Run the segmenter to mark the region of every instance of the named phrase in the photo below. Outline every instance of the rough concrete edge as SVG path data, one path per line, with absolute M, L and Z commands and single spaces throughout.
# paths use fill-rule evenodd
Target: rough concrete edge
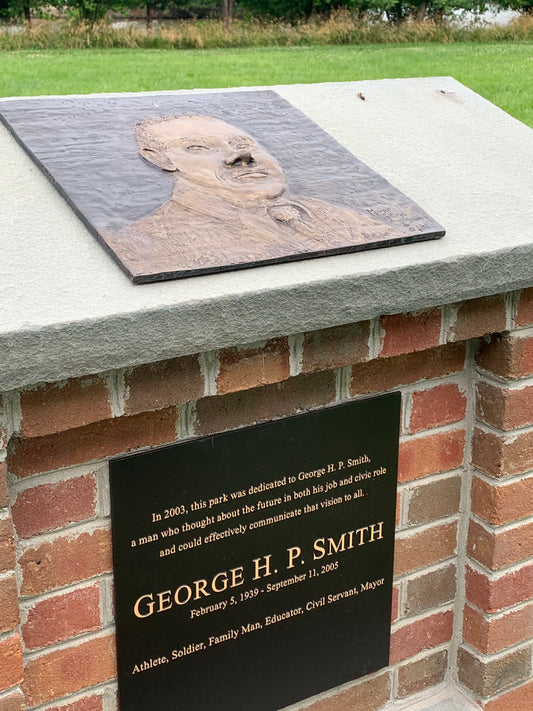
M 383 314 L 405 312 L 520 289 L 533 284 L 533 243 L 506 250 L 502 249 L 490 255 L 469 255 L 462 259 L 411 265 L 392 271 L 383 268 L 364 275 L 352 273 L 338 278 L 332 270 L 332 277 L 272 289 L 228 295 L 207 301 L 197 300 L 134 313 L 123 313 L 104 319 L 91 319 L 74 323 L 55 324 L 39 329 L 29 327 L 0 335 L 0 350 L 3 354 L 0 389 L 5 391 L 42 381 L 55 381 L 195 353 L 370 319 Z M 120 342 L 120 348 L 109 347 Z

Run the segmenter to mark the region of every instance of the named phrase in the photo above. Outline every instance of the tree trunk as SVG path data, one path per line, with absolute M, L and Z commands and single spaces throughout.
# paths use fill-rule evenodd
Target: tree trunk
M 416 20 L 419 22 L 423 21 L 425 18 L 427 10 L 427 5 L 425 1 L 423 1 L 418 8 L 416 16 Z
M 151 3 L 147 3 L 146 6 L 146 24 L 147 32 L 151 34 L 153 29 L 153 6 Z
M 233 0 L 223 0 L 223 21 L 224 29 L 228 32 L 232 32 L 233 7 Z
M 30 5 L 26 3 L 24 3 L 23 8 L 24 15 L 24 19 L 26 26 L 30 27 L 31 25 L 31 16 Z

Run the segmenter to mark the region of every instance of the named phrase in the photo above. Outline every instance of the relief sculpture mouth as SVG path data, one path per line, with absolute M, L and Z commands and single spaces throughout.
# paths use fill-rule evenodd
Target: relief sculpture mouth
M 252 170 L 247 170 L 238 172 L 230 173 L 229 174 L 230 179 L 240 181 L 248 180 L 269 178 L 270 174 L 266 171 L 254 169 Z
M 249 179 L 267 178 L 270 175 L 266 172 L 262 171 L 253 171 L 242 174 L 239 178 L 244 179 L 244 180 Z

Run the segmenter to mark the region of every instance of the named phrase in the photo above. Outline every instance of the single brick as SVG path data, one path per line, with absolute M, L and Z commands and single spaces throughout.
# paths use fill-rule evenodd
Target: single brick
M 479 382 L 476 391 L 476 414 L 478 419 L 498 429 L 508 430 L 533 424 L 533 386 L 529 386 L 518 389 L 510 389 L 496 386 L 486 382 Z
M 481 697 L 487 697 L 497 693 L 529 677 L 531 662 L 531 648 L 518 649 L 494 659 L 481 659 L 465 648 L 460 647 L 458 651 L 458 677 L 461 683 Z
M 24 700 L 24 695 L 18 690 L 13 693 L 0 698 L 0 711 L 24 711 L 25 707 Z
M 456 591 L 456 569 L 454 565 L 450 565 L 443 568 L 429 572 L 407 581 L 406 588 L 406 601 L 404 609 L 404 616 L 415 615 L 450 602 L 454 599 Z
M 80 522 L 96 516 L 96 499 L 97 489 L 96 480 L 93 474 L 83 476 L 54 483 L 40 485 L 21 491 L 12 507 L 13 522 L 19 538 L 26 538 L 62 527 L 74 522 Z
M 478 468 L 493 476 L 498 477 L 519 474 L 533 469 L 533 430 L 516 434 L 501 436 L 492 432 L 486 432 L 479 428 L 475 428 L 473 440 L 472 462 Z
M 477 298 L 463 302 L 458 305 L 456 321 L 451 330 L 452 341 L 463 341 L 490 333 L 499 332 L 506 330 L 506 314 L 505 297 L 501 294 L 493 296 Z
M 407 518 L 408 524 L 423 524 L 458 513 L 460 504 L 461 490 L 461 479 L 459 475 L 449 477 L 418 485 L 412 492 L 409 500 Z
M 108 680 L 116 676 L 116 669 L 114 643 L 114 636 L 108 636 L 90 640 L 78 646 L 57 650 L 40 656 L 27 662 L 24 681 L 22 687 L 29 706 L 34 706 L 58 699 L 66 695 Z
M 508 573 L 489 579 L 486 575 L 467 566 L 465 575 L 466 587 L 466 599 L 481 610 L 487 613 L 494 613 L 533 598 L 533 565 L 530 564 Z
M 98 584 L 87 588 L 76 590 L 66 594 L 62 594 L 39 601 L 28 612 L 27 620 L 21 629 L 24 642 L 27 649 L 34 649 L 72 638 L 84 632 L 100 630 L 100 588 Z
M 103 696 L 92 694 L 94 695 L 85 696 L 71 703 L 63 704 L 51 707 L 47 707 L 47 711 L 102 711 L 103 707 Z
M 454 430 L 450 432 L 441 432 L 427 436 L 408 439 L 400 443 L 398 470 L 398 480 L 403 483 L 431 474 L 443 472 L 458 468 L 463 464 L 465 441 L 465 430 Z
M 419 620 L 407 624 L 394 631 L 391 636 L 390 664 L 394 664 L 413 656 L 426 649 L 430 649 L 450 641 L 453 627 L 453 612 L 447 611 L 437 613 Z
M 384 391 L 392 389 L 402 385 L 408 385 L 419 381 L 433 379 L 463 370 L 465 358 L 465 345 L 461 343 L 440 346 L 426 351 L 416 352 L 390 358 L 381 358 L 357 365 L 352 366 L 350 390 L 351 396 Z
M 7 507 L 9 504 L 9 494 L 7 480 L 7 465 L 5 461 L 0 463 L 0 508 Z
M 440 308 L 434 308 L 423 312 L 403 313 L 382 316 L 380 320 L 380 327 L 382 332 L 380 356 L 385 358 L 402 354 L 425 350 L 439 346 L 442 316 Z
M 222 396 L 204 398 L 198 401 L 196 430 L 197 434 L 209 434 L 304 411 L 334 402 L 335 396 L 335 377 L 333 372 L 325 372 L 294 377 L 280 383 Z
M 530 711 L 533 707 L 533 680 L 488 702 L 484 706 L 484 711 Z
M 98 529 L 91 533 L 84 532 L 74 537 L 57 537 L 40 545 L 36 548 L 31 548 L 25 551 L 19 560 L 23 576 L 21 594 L 31 596 L 55 589 L 74 582 L 82 581 L 103 573 L 109 572 L 112 566 L 110 532 L 104 529 Z
M 516 318 L 515 320 L 516 326 L 525 326 L 531 324 L 533 325 L 533 286 L 532 288 L 524 289 L 520 294 L 517 309 Z
M 471 518 L 469 522 L 467 545 L 467 552 L 470 557 L 490 569 L 494 569 L 501 566 L 495 566 L 493 562 L 495 545 L 495 538 L 494 533 L 489 532 L 480 524 Z
M 394 567 L 395 575 L 401 575 L 425 567 L 432 565 L 451 557 L 455 554 L 457 542 L 457 522 L 452 522 L 434 526 L 423 531 L 406 537 L 397 537 L 395 545 L 395 562 Z
M 489 637 L 492 624 L 492 620 L 476 609 L 466 603 L 464 607 L 463 616 L 463 641 L 485 654 L 492 653 L 488 651 L 489 643 Z M 504 643 L 503 648 L 509 646 Z M 500 650 L 491 650 L 495 652 Z
M 18 625 L 19 621 L 18 589 L 16 579 L 14 573 L 0 579 L 0 633 L 11 631 Z
M 476 521 L 470 520 L 467 543 L 467 552 L 469 556 L 491 570 L 495 570 L 526 559 L 533 556 L 533 522 L 529 522 L 507 530 L 488 530 Z
M 467 399 L 456 384 L 444 384 L 433 388 L 412 393 L 412 403 L 409 427 L 410 432 L 414 433 L 424 430 L 460 421 L 465 418 Z
M 367 679 L 324 699 L 319 700 L 305 707 L 305 711 L 377 711 L 390 699 L 391 683 L 391 676 L 390 672 L 386 672 L 377 676 Z
M 485 654 L 493 654 L 533 637 L 533 602 L 522 607 L 500 615 L 487 617 L 482 613 L 469 605 L 465 605 L 463 621 L 463 640 Z
M 346 366 L 366 361 L 369 356 L 370 321 L 359 322 L 359 323 L 340 326 L 309 332 L 304 335 L 302 365 L 302 373 L 327 370 Z
M 401 665 L 398 670 L 398 694 L 399 698 L 404 698 L 436 685 L 443 681 L 447 670 L 447 652 L 443 650 L 413 662 L 411 662 Z
M 475 427 L 472 446 L 472 461 L 475 466 L 488 473 L 498 477 L 506 475 L 503 469 L 503 458 L 504 438 L 491 432 L 487 432 Z
M 142 447 L 155 446 L 171 442 L 176 438 L 176 425 L 177 415 L 175 407 L 152 412 L 115 418 L 57 434 L 29 439 L 13 438 L 8 461 L 9 470 L 21 478 L 35 473 L 44 472 L 95 460 Z
M 533 336 L 528 328 L 527 333 L 517 332 L 504 334 L 500 336 L 493 336 L 491 342 L 482 342 L 477 357 L 477 364 L 485 369 L 505 378 L 515 379 L 524 377 L 533 374 Z
M 4 639 L 0 639 L 0 692 L 10 689 L 18 684 L 22 681 L 24 672 L 21 639 L 18 633 Z
M 12 523 L 11 516 L 7 516 L 6 518 L 0 519 L 0 573 L 15 569 L 16 561 L 13 524 Z
M 101 376 L 96 376 L 72 379 L 60 384 L 45 384 L 32 389 L 20 392 L 20 402 L 22 415 L 21 424 L 21 436 L 26 437 L 38 437 L 84 426 L 94 422 L 107 419 L 112 416 L 109 391 L 106 382 Z
M 492 484 L 479 477 L 474 475 L 471 492 L 471 510 L 478 516 L 493 524 L 500 525 L 531 515 L 533 508 L 533 476 L 517 481 L 501 484 L 497 482 Z
M 263 344 L 228 348 L 219 351 L 219 371 L 216 381 L 218 395 L 245 390 L 286 380 L 290 375 L 289 348 L 287 338 L 275 338 Z
M 135 414 L 147 411 L 158 410 L 196 399 L 204 395 L 205 387 L 204 380 L 197 355 L 191 355 L 150 364 L 146 364 L 126 371 L 125 376 L 126 397 L 125 402 L 125 414 Z

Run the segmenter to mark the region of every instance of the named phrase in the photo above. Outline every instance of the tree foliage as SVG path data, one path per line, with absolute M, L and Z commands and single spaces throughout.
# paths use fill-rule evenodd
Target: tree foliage
M 84 22 L 95 23 L 102 20 L 112 8 L 110 0 L 68 0 L 68 3 L 65 5 L 61 2 L 60 8 L 65 10 L 74 18 Z
M 223 19 L 227 30 L 231 30 L 231 18 L 233 13 L 243 16 L 269 18 L 293 22 L 300 19 L 307 19 L 313 16 L 328 16 L 340 9 L 344 9 L 356 17 L 371 16 L 378 18 L 385 17 L 389 22 L 394 24 L 411 19 L 422 21 L 428 19 L 438 22 L 460 10 L 480 12 L 487 8 L 483 0 L 147 0 L 77 0 L 0 0 L 0 19 L 30 21 L 32 15 L 44 13 L 44 8 L 55 6 L 64 14 L 77 20 L 91 24 L 101 21 L 111 12 L 127 14 L 132 10 L 141 11 L 145 17 L 148 28 L 156 17 L 185 18 L 217 17 Z M 491 3 L 491 7 L 510 8 L 526 13 L 533 13 L 533 0 L 497 0 Z
M 34 0 L 0 0 L 0 18 L 11 20 L 22 20 L 29 24 L 31 22 L 32 10 L 39 10 L 39 3 L 34 4 Z

